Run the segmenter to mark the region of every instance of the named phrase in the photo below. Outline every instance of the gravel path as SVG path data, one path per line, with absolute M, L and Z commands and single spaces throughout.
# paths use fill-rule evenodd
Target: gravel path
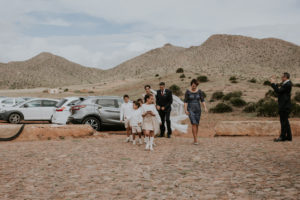
M 201 138 L 199 146 L 192 146 L 190 138 L 156 139 L 157 146 L 154 152 L 144 152 L 144 146 L 134 146 L 123 142 L 124 138 L 120 136 L 113 136 L 108 138 L 72 139 L 57 141 L 13 142 L 0 143 L 0 199 L 113 199 L 300 199 L 300 138 L 295 138 L 293 142 L 279 143 L 272 143 L 272 138 L 262 137 L 235 137 Z

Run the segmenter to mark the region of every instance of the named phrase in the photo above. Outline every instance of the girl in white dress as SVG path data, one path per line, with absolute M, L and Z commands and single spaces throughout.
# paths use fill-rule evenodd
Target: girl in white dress
M 147 141 L 145 150 L 149 150 L 149 148 L 152 152 L 153 148 L 153 144 L 154 138 L 155 133 L 159 132 L 159 126 L 161 122 L 161 120 L 157 110 L 156 109 L 154 102 L 154 97 L 152 94 L 149 94 L 145 95 L 145 105 L 144 103 L 142 107 L 143 125 L 143 129 L 146 137 L 150 138 Z

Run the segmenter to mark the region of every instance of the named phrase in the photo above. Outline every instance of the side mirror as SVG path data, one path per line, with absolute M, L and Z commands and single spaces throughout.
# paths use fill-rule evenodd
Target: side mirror
M 27 108 L 28 106 L 28 104 L 24 104 L 24 106 L 22 107 Z

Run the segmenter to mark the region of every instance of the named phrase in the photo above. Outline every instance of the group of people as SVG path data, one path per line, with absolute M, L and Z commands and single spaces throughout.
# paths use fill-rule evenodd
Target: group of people
M 138 141 L 140 145 L 144 143 L 146 144 L 145 150 L 153 150 L 154 142 L 154 136 L 165 137 L 166 126 L 167 128 L 167 137 L 171 139 L 172 132 L 170 116 L 171 114 L 173 98 L 171 91 L 165 88 L 165 83 L 161 82 L 159 85 L 160 89 L 156 91 L 156 94 L 153 93 L 149 84 L 144 87 L 145 93 L 141 99 L 131 102 L 128 95 L 123 95 L 124 102 L 121 106 L 120 119 L 125 125 L 127 133 L 126 142 L 132 142 L 135 146 L 136 142 L 136 134 L 139 138 Z M 275 142 L 288 141 L 292 141 L 292 134 L 288 118 L 291 111 L 291 94 L 292 84 L 289 79 L 290 77 L 289 73 L 284 73 L 282 77 L 282 84 L 275 84 L 274 78 L 271 78 L 271 86 L 278 95 L 279 111 L 281 126 L 281 132 L 280 137 L 274 140 Z M 192 131 L 194 139 L 194 145 L 198 144 L 198 130 L 202 110 L 201 105 L 207 113 L 207 108 L 205 102 L 203 92 L 198 88 L 199 82 L 195 79 L 193 79 L 190 84 L 190 88 L 185 91 L 184 108 L 186 115 L 188 115 L 192 126 Z M 142 136 L 144 136 L 144 141 L 142 140 Z
M 154 142 L 154 136 L 165 137 L 166 127 L 167 129 L 167 137 L 171 139 L 172 132 L 170 116 L 171 116 L 173 97 L 171 91 L 165 88 L 165 83 L 161 82 L 159 85 L 160 89 L 156 91 L 156 94 L 152 92 L 150 84 L 145 86 L 145 94 L 143 94 L 143 99 L 141 98 L 135 101 L 131 102 L 128 95 L 123 95 L 124 102 L 121 106 L 120 119 L 125 125 L 126 131 L 127 133 L 126 142 L 132 142 L 135 146 L 136 142 L 136 135 L 138 135 L 138 143 L 140 144 L 146 143 L 145 150 L 153 150 Z M 197 145 L 198 129 L 201 113 L 201 103 L 203 106 L 206 112 L 207 110 L 202 91 L 198 87 L 198 81 L 194 78 L 191 82 L 191 87 L 186 91 L 184 103 L 185 113 L 189 116 L 192 126 L 192 130 L 194 138 L 194 144 Z M 144 136 L 144 141 L 142 140 L 142 136 Z
M 138 140 L 139 144 L 147 143 L 146 144 L 145 150 L 153 150 L 154 142 L 154 136 L 159 134 L 160 138 L 165 136 L 165 123 L 166 123 L 168 132 L 167 133 L 168 138 L 170 138 L 172 133 L 170 117 L 171 107 L 173 100 L 171 91 L 165 88 L 165 83 L 161 81 L 160 86 L 160 90 L 157 91 L 157 94 L 153 94 L 151 90 L 151 86 L 147 84 L 144 88 L 146 93 L 143 95 L 143 99 L 141 98 L 135 101 L 131 102 L 128 95 L 123 95 L 124 102 L 121 106 L 120 116 L 120 120 L 124 122 L 127 134 L 126 142 L 132 142 L 135 146 L 136 142 L 136 134 L 139 138 Z M 144 136 L 144 141 L 142 140 L 142 136 Z

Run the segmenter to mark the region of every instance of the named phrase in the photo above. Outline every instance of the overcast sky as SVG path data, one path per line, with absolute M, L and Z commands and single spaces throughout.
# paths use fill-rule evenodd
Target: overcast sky
M 199 45 L 207 39 L 211 34 L 235 34 L 261 38 L 274 37 L 286 40 L 300 45 L 300 0 L 13 0 L 12 0 L 0 0 L 0 62 L 5 62 L 28 59 L 42 52 L 50 52 L 64 57 L 70 60 L 86 66 L 105 69 L 113 67 L 148 50 L 162 46 L 166 43 L 186 47 Z

